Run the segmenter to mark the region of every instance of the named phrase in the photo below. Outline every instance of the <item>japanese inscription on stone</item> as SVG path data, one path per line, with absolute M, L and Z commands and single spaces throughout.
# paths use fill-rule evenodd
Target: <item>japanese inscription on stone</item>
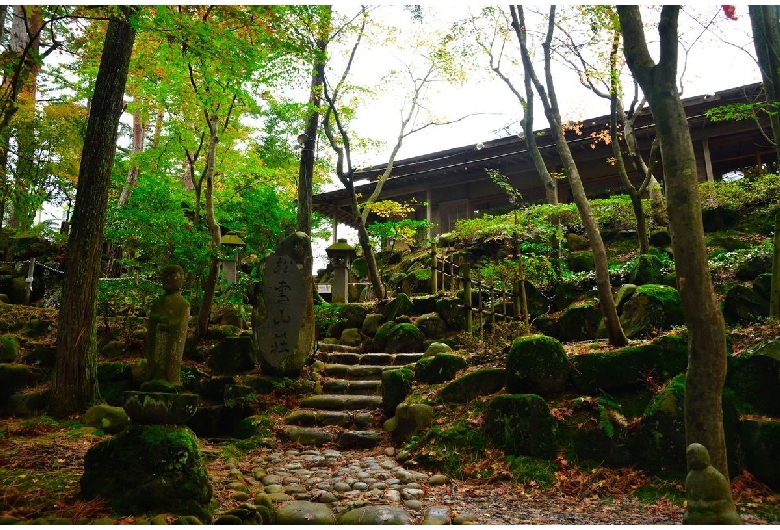
M 265 276 L 262 292 L 267 311 L 267 318 L 262 327 L 260 340 L 258 346 L 263 357 L 271 366 L 276 367 L 286 358 L 293 354 L 298 345 L 298 335 L 303 321 L 306 290 L 301 273 L 295 261 L 290 256 L 275 254 L 268 255 L 265 264 Z

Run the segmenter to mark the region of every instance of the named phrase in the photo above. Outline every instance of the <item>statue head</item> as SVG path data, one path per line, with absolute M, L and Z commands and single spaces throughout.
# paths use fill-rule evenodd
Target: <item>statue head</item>
M 689 468 L 693 470 L 701 470 L 710 465 L 710 456 L 705 446 L 697 443 L 692 443 L 687 448 L 686 452 Z
M 172 294 L 180 291 L 184 277 L 184 272 L 181 266 L 175 265 L 165 266 L 162 272 L 163 280 L 163 287 L 167 294 Z

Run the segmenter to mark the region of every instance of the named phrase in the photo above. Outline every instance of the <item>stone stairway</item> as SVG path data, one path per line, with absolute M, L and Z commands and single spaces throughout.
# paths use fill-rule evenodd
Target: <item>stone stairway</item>
M 319 378 L 316 393 L 301 400 L 299 408 L 290 412 L 285 418 L 284 433 L 288 439 L 306 445 L 321 445 L 333 443 L 342 448 L 371 448 L 385 440 L 387 434 L 382 427 L 383 419 L 382 412 L 381 375 L 384 370 L 398 368 L 416 362 L 423 355 L 419 353 L 361 353 L 360 347 L 326 344 L 320 344 L 314 369 Z

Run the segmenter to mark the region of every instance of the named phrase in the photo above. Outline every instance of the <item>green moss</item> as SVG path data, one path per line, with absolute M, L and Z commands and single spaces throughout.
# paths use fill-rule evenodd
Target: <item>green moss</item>
M 474 428 L 466 423 L 464 418 L 458 418 L 450 426 L 444 427 L 435 426 L 419 439 L 420 452 L 417 456 L 418 461 L 426 464 L 435 465 L 445 474 L 463 480 L 472 477 L 465 470 L 478 461 L 485 458 L 485 450 L 487 446 L 487 440 L 482 430 Z
M 382 383 L 382 396 L 383 400 L 382 405 L 385 416 L 390 417 L 394 415 L 396 407 L 399 404 L 405 399 L 411 390 L 414 379 L 414 374 L 409 368 L 400 368 L 391 370 L 384 370 L 381 375 Z
M 526 485 L 533 483 L 542 488 L 546 489 L 551 487 L 556 483 L 555 473 L 558 469 L 558 465 L 553 460 L 543 459 L 523 455 L 515 456 L 510 454 L 507 458 L 509 470 L 512 475 L 513 481 Z
M 570 364 L 562 345 L 557 339 L 543 335 L 532 335 L 515 339 L 508 353 L 506 362 L 507 374 L 506 384 L 508 393 L 517 394 L 537 394 L 547 397 L 555 395 L 563 391 L 569 376 Z
M 453 379 L 459 371 L 468 366 L 468 362 L 460 355 L 447 353 L 439 353 L 432 357 L 425 357 L 419 360 L 415 365 L 415 379 L 421 382 L 431 384 L 441 383 Z
M 548 405 L 542 397 L 532 394 L 503 394 L 492 398 L 488 403 L 484 416 L 484 427 L 486 435 L 495 445 L 509 454 L 542 457 L 552 457 L 557 450 L 556 435 L 557 428 L 555 419 L 551 415 Z

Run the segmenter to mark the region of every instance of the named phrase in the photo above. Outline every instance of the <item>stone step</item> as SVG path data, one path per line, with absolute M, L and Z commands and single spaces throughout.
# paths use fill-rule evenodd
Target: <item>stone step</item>
M 346 448 L 373 448 L 385 439 L 385 433 L 378 431 L 363 431 L 359 430 L 349 431 L 343 431 L 336 433 L 324 429 L 313 427 L 303 427 L 287 425 L 283 427 L 283 435 L 290 440 L 305 445 L 319 446 L 331 443 L 335 441 L 339 447 Z
M 357 346 L 350 346 L 338 344 L 332 344 L 318 342 L 317 349 L 322 352 L 347 352 L 358 353 L 362 351 L 361 347 Z
M 377 395 L 381 394 L 381 380 L 370 380 L 366 381 L 362 380 L 324 379 L 322 382 L 323 393 L 330 394 L 372 395 Z
M 356 380 L 376 380 L 381 379 L 382 370 L 389 369 L 385 366 L 357 365 L 335 364 L 326 364 L 324 368 L 324 374 L 329 377 Z
M 301 400 L 300 405 L 302 407 L 324 410 L 346 410 L 375 409 L 380 407 L 382 403 L 382 396 L 323 394 L 309 396 Z
M 371 412 L 363 411 L 316 410 L 312 409 L 298 409 L 288 414 L 285 418 L 284 423 L 288 425 L 295 425 L 303 427 L 327 426 L 332 425 L 343 427 L 352 427 L 360 429 L 375 428 L 381 427 L 381 421 L 375 418 Z
M 325 363 L 349 365 L 369 365 L 392 366 L 397 366 L 409 364 L 415 362 L 421 358 L 423 354 L 419 353 L 400 353 L 396 354 L 378 353 L 331 352 L 324 354 Z

